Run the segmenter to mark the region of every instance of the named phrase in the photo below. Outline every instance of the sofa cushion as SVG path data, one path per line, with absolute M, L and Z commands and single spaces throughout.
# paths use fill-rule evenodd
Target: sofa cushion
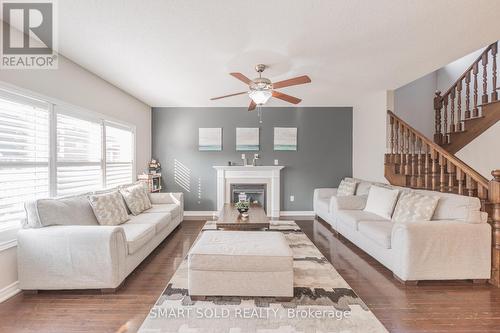
M 368 195 L 370 187 L 372 186 L 372 183 L 367 181 L 365 181 L 358 179 L 354 179 L 357 181 L 357 185 L 355 195 Z
M 245 272 L 267 272 L 290 271 L 293 269 L 293 253 L 282 233 L 276 232 L 248 231 L 203 231 L 201 236 L 189 252 L 189 270 Z
M 329 197 L 320 197 L 316 199 L 315 203 L 315 207 L 317 211 L 326 212 L 330 212 L 330 202 L 331 198 Z
M 172 219 L 170 213 L 163 212 L 165 213 L 156 213 L 140 214 L 136 216 L 132 216 L 130 220 L 127 224 L 145 224 L 154 225 L 156 234 L 157 234 L 171 223 Z
M 27 219 L 23 223 L 23 228 L 38 228 L 53 225 L 97 225 L 98 223 L 91 206 L 86 196 L 75 196 L 58 199 L 41 199 L 30 201 L 25 203 L 25 208 L 27 215 Z
M 365 207 L 367 199 L 367 195 L 358 196 L 353 195 L 349 196 L 341 196 L 339 197 L 335 196 L 331 198 L 330 207 L 330 212 L 333 213 L 339 210 L 363 210 Z
M 440 196 L 434 195 L 428 195 L 414 191 L 404 191 L 400 196 L 397 202 L 392 219 L 394 222 L 400 222 L 429 221 L 432 217 Z
M 142 182 L 131 186 L 124 187 L 119 190 L 125 201 L 128 208 L 133 215 L 137 215 L 141 213 L 146 210 L 151 208 L 151 203 L 145 186 Z
M 362 220 L 358 225 L 359 232 L 377 244 L 381 246 L 386 249 L 391 249 L 391 238 L 392 230 L 394 223 L 387 221 L 371 221 L 367 222 Z
M 337 191 L 337 196 L 350 196 L 354 195 L 356 188 L 357 182 L 352 179 L 348 179 L 346 178 L 341 181 Z
M 377 186 L 371 186 L 369 192 L 366 205 L 364 209 L 366 212 L 370 212 L 378 215 L 387 219 L 391 218 L 399 193 L 399 189 L 393 189 L 385 188 Z
M 480 200 L 476 197 L 471 197 L 449 193 L 436 193 L 440 198 L 434 211 L 432 220 L 456 220 L 469 223 L 483 223 L 484 220 L 480 211 L 481 205 Z M 429 191 L 419 190 L 416 192 L 429 193 Z
M 129 218 L 123 199 L 121 195 L 117 190 L 113 192 L 96 195 L 90 195 L 88 198 L 91 206 L 99 224 L 104 225 L 118 225 L 123 223 L 129 220 Z
M 152 224 L 126 223 L 121 226 L 124 230 L 129 254 L 132 254 L 136 252 L 152 239 L 155 235 L 155 225 Z
M 337 220 L 337 224 L 341 224 L 353 230 L 358 230 L 358 226 L 359 222 L 364 221 L 391 221 L 376 214 L 361 210 L 339 210 L 336 215 Z
M 179 205 L 175 204 L 153 204 L 151 208 L 143 212 L 147 214 L 152 213 L 170 213 L 172 217 L 176 217 L 180 214 L 181 210 Z

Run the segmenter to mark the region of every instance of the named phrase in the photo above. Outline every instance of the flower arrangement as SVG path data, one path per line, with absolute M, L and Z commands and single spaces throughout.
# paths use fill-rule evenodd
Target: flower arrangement
M 250 204 L 249 201 L 239 201 L 235 204 L 235 208 L 241 213 L 247 212 L 249 209 Z

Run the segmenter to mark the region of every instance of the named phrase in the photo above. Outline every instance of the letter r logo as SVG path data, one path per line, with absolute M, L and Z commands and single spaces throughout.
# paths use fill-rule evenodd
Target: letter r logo
M 27 2 L 3 2 L 2 7 L 3 13 L 2 18 L 4 22 L 2 37 L 3 54 L 51 54 L 53 46 L 53 4 L 49 2 L 44 3 L 38 2 L 29 3 Z M 21 33 L 14 31 L 12 29 L 18 29 Z

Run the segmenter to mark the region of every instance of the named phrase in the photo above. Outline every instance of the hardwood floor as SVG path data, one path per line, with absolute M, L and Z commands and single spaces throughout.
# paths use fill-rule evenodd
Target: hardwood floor
M 201 221 L 186 221 L 161 244 L 138 267 L 124 282 L 115 294 L 102 294 L 98 291 L 42 291 L 35 295 L 27 295 L 19 294 L 6 302 L 0 305 L 0 332 L 16 333 L 21 332 L 54 333 L 87 332 L 97 333 L 104 332 L 135 332 L 141 324 L 152 306 L 183 259 L 205 223 Z
M 305 232 L 385 326 L 390 332 L 500 332 L 500 289 L 487 285 L 474 285 L 470 282 L 428 282 L 415 286 L 405 286 L 396 281 L 387 269 L 348 241 L 334 234 L 326 223 L 319 221 L 296 221 Z M 199 233 L 204 221 L 184 221 L 180 228 L 168 237 L 125 281 L 121 288 L 114 294 L 101 295 L 99 291 L 68 292 L 54 291 L 47 291 L 34 295 L 20 294 L 0 305 L 0 332 L 16 333 L 21 332 L 135 332 L 186 254 Z

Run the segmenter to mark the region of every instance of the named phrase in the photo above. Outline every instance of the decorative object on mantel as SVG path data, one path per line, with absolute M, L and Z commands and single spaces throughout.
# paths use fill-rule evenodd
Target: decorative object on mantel
M 236 128 L 236 151 L 259 151 L 260 148 L 259 143 L 259 127 L 255 128 Z
M 297 151 L 297 127 L 274 127 L 274 151 Z
M 138 175 L 138 181 L 146 183 L 149 192 L 152 193 L 157 192 L 161 192 L 162 189 L 161 184 L 161 173 L 153 173 L 145 174 L 146 173 Z
M 199 151 L 222 151 L 222 128 L 199 128 Z
M 260 155 L 258 154 L 254 154 L 254 157 L 252 161 L 252 166 L 257 166 L 257 160 L 261 159 L 260 158 Z
M 210 100 L 216 100 L 239 95 L 248 94 L 251 99 L 251 101 L 247 111 L 253 111 L 257 106 L 259 115 L 260 122 L 262 122 L 261 113 L 261 106 L 265 104 L 272 97 L 280 99 L 289 103 L 296 104 L 300 103 L 301 99 L 279 92 L 274 89 L 303 84 L 311 82 L 311 79 L 306 75 L 301 76 L 273 83 L 270 79 L 262 77 L 262 73 L 268 66 L 260 63 L 254 67 L 260 77 L 251 80 L 244 75 L 236 72 L 230 73 L 232 76 L 248 85 L 249 90 L 213 98 Z

